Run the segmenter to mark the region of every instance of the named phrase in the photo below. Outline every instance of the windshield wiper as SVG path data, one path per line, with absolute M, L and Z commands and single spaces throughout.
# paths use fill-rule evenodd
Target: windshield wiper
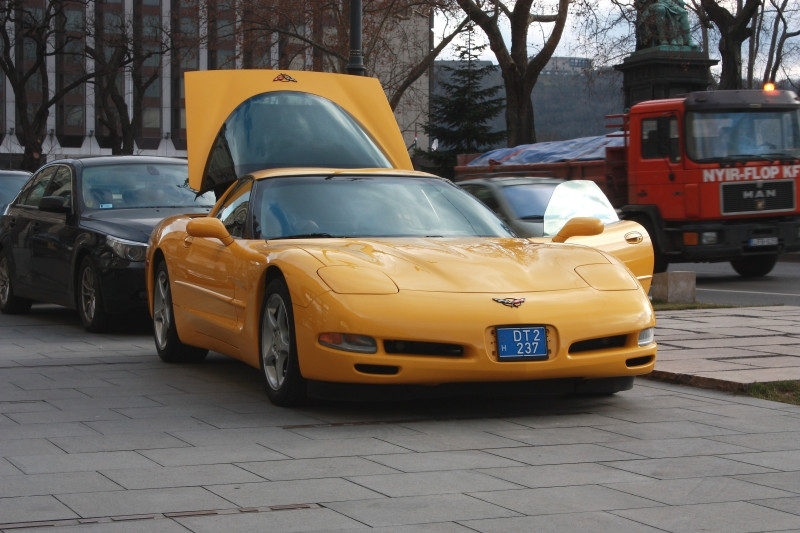
M 300 234 L 284 236 L 276 237 L 276 239 L 294 239 L 327 238 L 333 238 L 334 235 L 327 233 L 323 233 L 312 233 Z

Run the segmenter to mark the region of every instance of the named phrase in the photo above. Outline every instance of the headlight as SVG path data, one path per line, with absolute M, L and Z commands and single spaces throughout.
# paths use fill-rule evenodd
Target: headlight
M 643 330 L 639 333 L 638 340 L 638 344 L 640 347 L 648 345 L 654 342 L 654 330 L 656 329 L 651 327 Z
M 145 260 L 147 248 L 147 244 L 141 242 L 122 239 L 110 236 L 106 236 L 106 244 L 121 258 L 125 259 L 132 262 L 140 262 Z

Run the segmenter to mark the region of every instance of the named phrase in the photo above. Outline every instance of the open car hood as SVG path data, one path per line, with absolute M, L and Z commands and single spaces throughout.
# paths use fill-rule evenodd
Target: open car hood
M 387 167 L 411 170 L 412 165 L 399 128 L 378 79 L 352 75 L 286 70 L 210 70 L 185 72 L 187 146 L 190 187 L 202 193 L 228 184 L 246 173 L 267 168 L 314 167 L 347 168 Z

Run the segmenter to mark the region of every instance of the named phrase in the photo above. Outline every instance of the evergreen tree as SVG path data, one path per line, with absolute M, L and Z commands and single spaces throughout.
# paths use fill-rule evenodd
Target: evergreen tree
M 481 65 L 478 59 L 486 45 L 476 45 L 474 27 L 470 26 L 467 31 L 465 43 L 456 47 L 458 61 L 455 66 L 443 66 L 440 84 L 442 93 L 431 96 L 431 110 L 428 123 L 422 127 L 431 140 L 439 145 L 437 149 L 421 152 L 433 162 L 435 173 L 452 179 L 457 154 L 482 152 L 494 147 L 505 138 L 505 132 L 492 131 L 488 123 L 505 109 L 505 98 L 495 96 L 503 88 L 499 85 L 488 87 L 484 87 L 483 79 L 498 67 L 491 65 Z

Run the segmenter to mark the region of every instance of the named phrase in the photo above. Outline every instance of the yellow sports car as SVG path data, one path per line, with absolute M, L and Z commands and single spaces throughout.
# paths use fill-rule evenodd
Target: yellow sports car
M 158 355 L 166 362 L 198 362 L 212 349 L 261 369 L 269 398 L 277 405 L 293 405 L 305 399 L 309 382 L 431 385 L 459 382 L 530 382 L 530 390 L 537 390 L 537 380 L 556 380 L 575 391 L 610 393 L 631 388 L 634 376 L 650 372 L 655 364 L 654 311 L 638 278 L 614 256 L 590 246 L 562 242 L 574 236 L 601 234 L 604 224 L 597 218 L 572 218 L 549 243 L 517 237 L 480 201 L 447 180 L 412 170 L 404 143 L 378 81 L 364 77 L 309 72 L 241 71 L 195 71 L 185 75 L 190 186 L 201 192 L 215 190 L 220 198 L 208 216 L 186 215 L 164 219 L 153 232 L 147 255 L 148 294 Z

